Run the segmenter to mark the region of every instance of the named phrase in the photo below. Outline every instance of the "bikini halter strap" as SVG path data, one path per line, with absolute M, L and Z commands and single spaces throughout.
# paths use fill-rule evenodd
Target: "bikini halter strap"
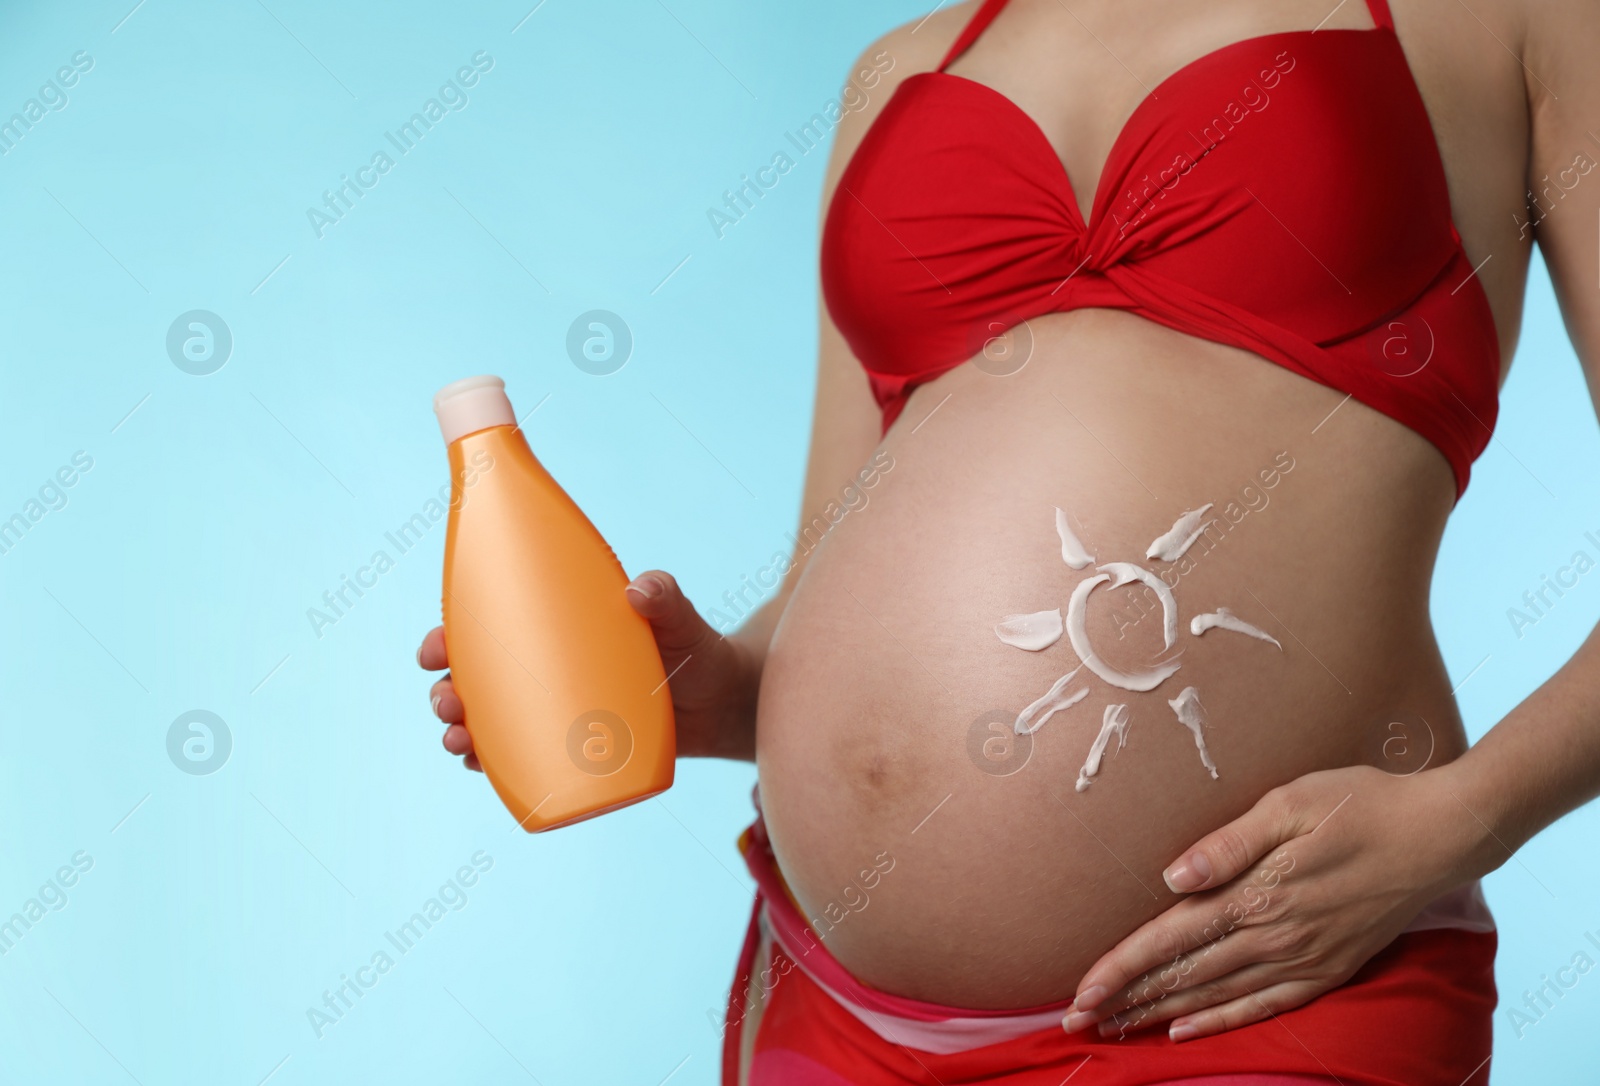
M 1007 0 L 984 0 L 978 10 L 962 31 L 938 67 L 941 72 L 972 44 L 1006 5 Z

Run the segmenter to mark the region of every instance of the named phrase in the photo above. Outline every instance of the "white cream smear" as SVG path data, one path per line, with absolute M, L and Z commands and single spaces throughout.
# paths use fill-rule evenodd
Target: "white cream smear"
M 1180 558 L 1203 532 L 1205 514 L 1213 507 L 1213 503 L 1208 503 L 1197 509 L 1183 513 L 1169 531 L 1152 542 L 1147 550 L 1146 557 L 1171 562 Z
M 1067 636 L 1073 649 L 1084 665 L 1105 682 L 1132 692 L 1145 692 L 1153 689 L 1177 671 L 1180 665 L 1170 660 L 1144 672 L 1126 673 L 1114 669 L 1097 656 L 1090 645 L 1086 628 L 1087 598 L 1094 588 L 1111 580 L 1111 575 L 1102 573 L 1079 582 L 1069 600 L 1066 621 Z
M 1273 644 L 1282 651 L 1282 646 L 1274 637 L 1255 626 L 1239 618 L 1226 607 L 1219 607 L 1216 612 L 1198 615 L 1191 620 L 1190 627 L 1191 634 L 1197 636 L 1212 628 L 1219 628 L 1246 635 Z
M 1178 617 L 1176 600 L 1169 586 L 1156 574 L 1136 564 L 1124 562 L 1110 562 L 1097 567 L 1098 571 L 1112 574 L 1115 578 L 1108 587 L 1114 589 L 1128 584 L 1135 580 L 1142 582 L 1154 591 L 1162 605 L 1164 624 L 1163 628 L 1165 648 L 1173 648 L 1176 639 Z
M 1129 722 L 1129 710 L 1126 704 L 1108 704 L 1105 708 L 1102 726 L 1090 749 L 1088 756 L 1075 784 L 1075 791 L 1084 792 L 1092 783 L 1092 778 L 1098 773 L 1103 754 L 1112 734 L 1116 735 L 1119 744 L 1116 751 L 1120 752 L 1126 741 L 1126 733 Z
M 1203 765 L 1213 779 L 1217 779 L 1218 771 L 1207 750 L 1202 730 L 1206 717 L 1195 687 L 1191 686 L 1184 688 L 1175 699 L 1169 699 L 1168 703 L 1175 713 L 1180 723 L 1184 724 L 1192 733 Z
M 1032 703 L 1019 714 L 1014 724 L 1015 734 L 1034 734 L 1055 713 L 1071 706 L 1086 696 L 1088 692 L 1087 686 L 1070 693 L 1064 693 L 1066 685 L 1081 671 L 1081 665 L 1056 681 L 1044 695 Z
M 1061 638 L 1064 628 L 1060 609 L 1032 613 L 1008 615 L 993 628 L 1000 642 L 1029 651 L 1037 652 L 1049 647 Z
M 1062 555 L 1063 559 L 1068 566 L 1075 570 L 1083 569 L 1095 561 L 1094 557 L 1090 555 L 1071 529 L 1066 513 L 1058 507 L 1055 510 L 1055 526 L 1061 541 Z

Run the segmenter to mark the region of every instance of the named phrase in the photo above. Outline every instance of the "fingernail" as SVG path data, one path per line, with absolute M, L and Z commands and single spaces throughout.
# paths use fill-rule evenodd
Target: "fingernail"
M 1074 1033 L 1092 1026 L 1096 1020 L 1094 1015 L 1089 1012 L 1076 1010 L 1064 1017 L 1063 1024 L 1066 1033 Z
M 1073 1005 L 1077 1010 L 1082 1011 L 1093 1009 L 1106 999 L 1109 993 L 1105 987 L 1100 985 L 1094 985 L 1084 991 L 1077 996 Z
M 435 694 L 431 699 L 432 710 L 437 717 L 440 711 L 441 699 L 440 695 Z
M 646 599 L 654 598 L 662 593 L 664 587 L 659 580 L 643 574 L 628 584 L 627 588 L 638 593 Z
M 416 660 L 419 667 L 422 666 L 422 648 L 419 644 L 416 654 Z
M 1169 1039 L 1175 1043 L 1180 1043 L 1194 1038 L 1199 1034 L 1196 1027 L 1187 1023 L 1173 1024 L 1169 1031 Z
M 1187 892 L 1198 888 L 1206 883 L 1212 875 L 1212 868 L 1206 856 L 1200 852 L 1193 852 L 1164 874 L 1164 881 L 1173 892 Z

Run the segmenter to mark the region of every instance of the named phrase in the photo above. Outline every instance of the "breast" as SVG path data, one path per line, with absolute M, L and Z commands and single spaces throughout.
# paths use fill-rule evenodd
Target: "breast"
M 1115 313 L 1085 311 L 1041 321 L 1027 366 L 1004 378 L 964 365 L 932 382 L 886 439 L 870 500 L 833 527 L 811 558 L 772 644 L 759 703 L 758 759 L 763 807 L 779 864 L 807 917 L 825 920 L 831 903 L 852 902 L 840 921 L 822 923 L 828 948 L 862 980 L 891 992 L 965 1007 L 1024 1007 L 1069 996 L 1085 966 L 1169 901 L 1158 872 L 1198 835 L 1245 810 L 1270 787 L 1317 768 L 1383 759 L 1392 722 L 1413 730 L 1415 758 L 1426 719 L 1431 759 L 1449 758 L 1464 744 L 1427 620 L 1428 568 L 1450 500 L 1449 469 L 1430 445 L 1383 416 L 1351 404 L 1312 437 L 1309 432 L 1340 398 L 1262 360 Z M 1175 658 L 1180 670 L 1154 690 L 1134 693 L 1084 673 L 1087 696 L 1023 739 L 1009 726 L 1019 712 L 1080 663 L 1067 638 L 1034 653 L 1002 643 L 993 630 L 1003 615 L 1061 609 L 1094 567 L 1070 569 L 1054 524 L 1054 509 L 1067 509 L 1096 562 L 1129 561 L 1170 574 L 1180 618 L 1176 658 L 1164 651 L 1161 613 L 1134 585 L 1089 593 L 1084 634 L 1109 665 L 1128 670 Z M 1181 512 L 1212 502 L 1219 524 L 1182 562 L 1165 567 L 1144 555 Z M 1089 787 L 1075 788 L 1111 704 L 1128 706 L 1126 745 L 1113 741 Z M 1192 636 L 1189 619 L 1225 606 L 1276 636 L 1284 648 L 1220 629 Z M 1208 717 L 1204 732 L 1216 779 L 1169 702 L 1192 685 Z M 868 892 L 854 881 L 885 852 L 896 863 Z
M 1350 395 L 1410 426 L 1440 447 L 1457 471 L 1458 494 L 1494 423 L 1500 357 L 1492 314 L 1452 225 L 1448 189 L 1427 114 L 1393 32 L 1382 29 L 1281 33 L 1236 43 L 1181 69 L 1138 106 L 1114 144 L 1085 223 L 1072 182 L 1037 123 L 1005 96 L 980 83 L 945 73 L 923 73 L 902 82 L 852 157 L 830 205 L 822 234 L 822 286 L 831 316 L 871 376 L 873 389 L 891 422 L 912 389 L 976 354 L 999 331 L 1040 315 L 1091 307 L 1121 309 L 1195 337 L 1239 347 Z

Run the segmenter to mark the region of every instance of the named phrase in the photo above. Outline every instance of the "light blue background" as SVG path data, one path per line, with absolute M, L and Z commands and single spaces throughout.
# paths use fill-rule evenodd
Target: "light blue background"
M 0 1081 L 20 1083 L 498 1082 L 687 1084 L 715 1082 L 720 1015 L 751 896 L 732 841 L 749 816 L 750 767 L 688 762 L 665 798 L 539 839 L 517 833 L 484 782 L 442 755 L 413 650 L 437 617 L 442 524 L 318 638 L 306 616 L 447 481 L 429 396 L 449 379 L 496 371 L 522 411 L 550 397 L 526 425 L 536 451 L 596 520 L 628 568 L 667 567 L 708 605 L 779 550 L 797 512 L 815 345 L 815 232 L 824 147 L 811 153 L 719 240 L 705 214 L 836 92 L 852 59 L 877 33 L 922 13 L 911 3 L 762 5 L 552 0 L 453 12 L 437 4 L 187 3 L 7 5 L 0 19 L 0 117 L 8 116 L 79 49 L 95 59 L 70 96 L 0 160 L 8 248 L 1 269 L 0 519 L 11 514 L 80 449 L 94 465 L 0 563 L 5 721 L 0 774 L 0 918 L 19 908 L 80 849 L 94 865 L 0 962 Z M 1562 663 L 1600 614 L 1600 575 L 1587 578 L 1520 639 L 1505 612 L 1599 530 L 1596 424 L 1542 270 L 1535 269 L 1522 346 L 1498 431 L 1446 536 L 1434 606 L 1452 675 L 1467 719 L 1477 736 Z M 1513 1003 L 1600 933 L 1600 879 L 1592 860 L 1598 815 L 1587 809 L 1551 828 L 1487 883 L 1503 931 L 1498 977 Z M 1578 1080 L 1595 1062 L 1600 979 L 1587 978 L 1519 1039 L 1500 1012 L 1496 1084 Z M 469 96 L 319 240 L 305 214 L 480 49 L 496 61 Z M 319 1041 L 305 1015 L 479 849 L 494 865 L 451 912 Z M 568 324 L 596 307 L 622 314 L 636 339 L 632 361 L 613 377 L 586 376 L 564 354 Z M 188 376 L 166 357 L 167 326 L 192 308 L 220 314 L 235 338 L 230 361 L 212 376 Z M 168 725 L 191 708 L 219 713 L 233 736 L 229 762 L 209 777 L 182 774 L 166 754 Z

